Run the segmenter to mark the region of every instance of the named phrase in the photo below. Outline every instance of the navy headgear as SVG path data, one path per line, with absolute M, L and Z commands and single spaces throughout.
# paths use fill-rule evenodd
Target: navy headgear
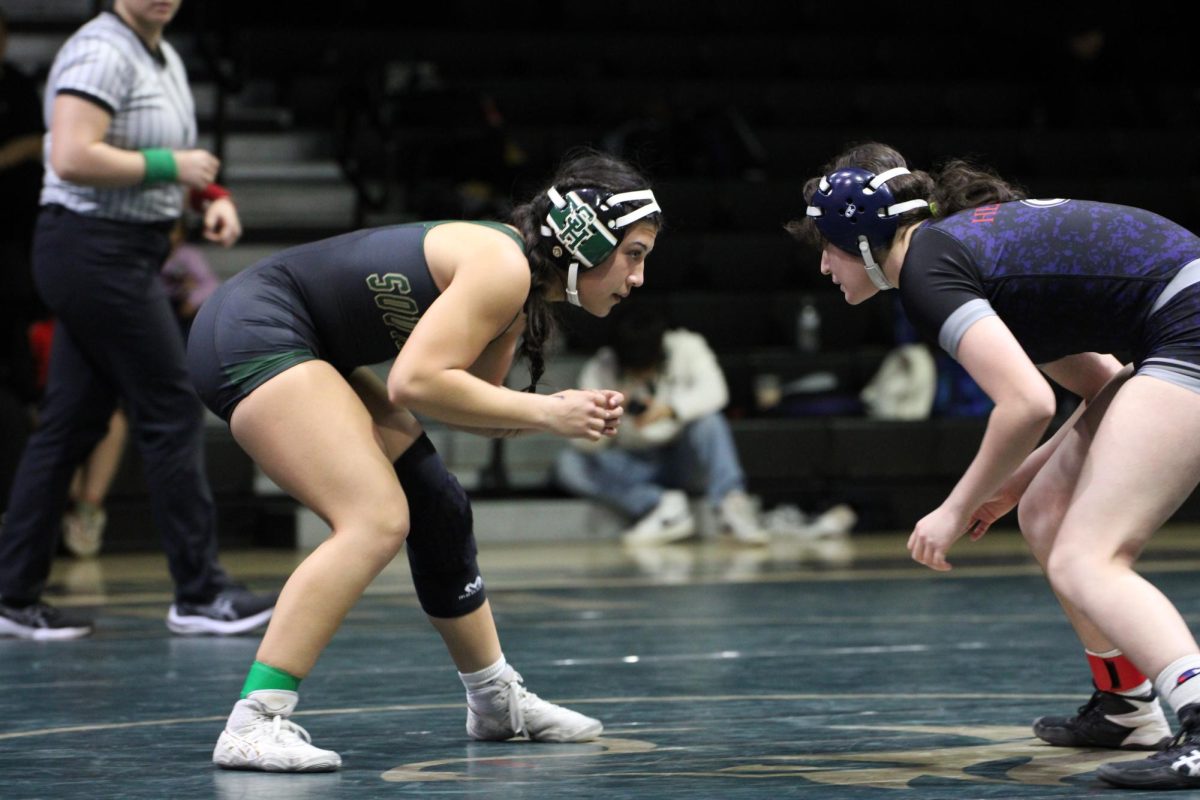
M 615 193 L 589 187 L 578 188 L 562 194 L 554 186 L 546 191 L 552 205 L 540 230 L 542 237 L 551 239 L 550 256 L 555 263 L 568 270 L 566 296 L 571 305 L 580 305 L 576 283 L 580 267 L 587 269 L 600 264 L 617 246 L 623 236 L 623 230 L 633 223 L 661 210 L 651 190 L 647 189 Z
M 929 205 L 926 200 L 917 199 L 896 203 L 887 182 L 898 175 L 911 174 L 905 167 L 896 167 L 878 174 L 856 167 L 844 167 L 822 178 L 810 201 L 807 212 L 824 238 L 845 252 L 862 257 L 872 283 L 881 290 L 894 288 L 872 256 L 871 249 L 890 245 L 898 227 L 900 213 Z

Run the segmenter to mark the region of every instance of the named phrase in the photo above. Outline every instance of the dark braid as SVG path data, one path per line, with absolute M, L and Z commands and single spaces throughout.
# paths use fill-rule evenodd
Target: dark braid
M 523 391 L 536 392 L 537 386 L 545 370 L 544 345 L 557 326 L 557 321 L 552 304 L 546 300 L 545 293 L 551 287 L 544 274 L 540 276 L 535 273 L 531 282 L 531 292 L 524 305 L 526 316 L 526 327 L 521 343 L 520 354 L 529 360 L 530 383 Z
M 518 356 L 528 360 L 530 383 L 523 391 L 534 393 L 545 370 L 544 348 L 546 343 L 557 327 L 557 319 L 553 305 L 547 295 L 562 283 L 556 268 L 543 247 L 539 246 L 541 238 L 539 227 L 549 210 L 550 200 L 543 195 L 514 209 L 512 215 L 512 223 L 520 230 L 525 243 L 527 255 L 531 270 L 531 287 L 523 308 L 526 317 L 525 326 L 518 350 Z

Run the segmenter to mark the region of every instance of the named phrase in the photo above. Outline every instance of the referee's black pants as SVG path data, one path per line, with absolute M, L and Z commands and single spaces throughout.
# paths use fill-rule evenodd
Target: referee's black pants
M 137 224 L 82 216 L 57 206 L 46 206 L 39 215 L 34 242 L 33 265 L 36 288 L 57 319 L 46 390 L 37 425 L 21 456 L 0 538 L 0 598 L 19 605 L 38 600 L 44 589 L 57 547 L 72 474 L 105 433 L 118 401 L 128 416 L 132 439 L 140 454 L 153 513 L 176 588 L 177 601 L 206 602 L 230 581 L 218 564 L 214 504 L 203 465 L 203 408 L 187 376 L 182 335 L 160 278 L 160 269 L 169 251 L 169 224 Z

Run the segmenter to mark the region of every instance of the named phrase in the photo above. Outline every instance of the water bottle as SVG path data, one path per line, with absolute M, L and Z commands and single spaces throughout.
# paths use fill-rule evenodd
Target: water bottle
M 806 295 L 802 298 L 796 321 L 796 343 L 799 350 L 808 353 L 814 353 L 820 350 L 820 330 L 821 322 L 820 315 L 814 300 L 811 295 Z

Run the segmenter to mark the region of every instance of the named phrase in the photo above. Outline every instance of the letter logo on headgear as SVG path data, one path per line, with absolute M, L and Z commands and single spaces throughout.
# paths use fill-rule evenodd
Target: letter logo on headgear
M 546 219 L 556 239 L 576 258 L 586 267 L 594 266 L 604 259 L 618 243 L 618 239 L 610 232 L 600 219 L 596 209 L 583 198 L 578 191 L 569 191 L 564 196 L 552 188 L 549 193 L 553 205 Z
M 598 233 L 603 236 L 607 233 L 603 227 L 597 226 L 598 216 L 591 207 L 578 201 L 575 193 L 569 193 L 567 197 L 568 201 L 568 207 L 560 219 L 560 227 L 557 232 L 561 242 L 571 251 L 581 251 L 584 243 L 590 238 Z M 611 234 L 606 239 L 612 240 Z

